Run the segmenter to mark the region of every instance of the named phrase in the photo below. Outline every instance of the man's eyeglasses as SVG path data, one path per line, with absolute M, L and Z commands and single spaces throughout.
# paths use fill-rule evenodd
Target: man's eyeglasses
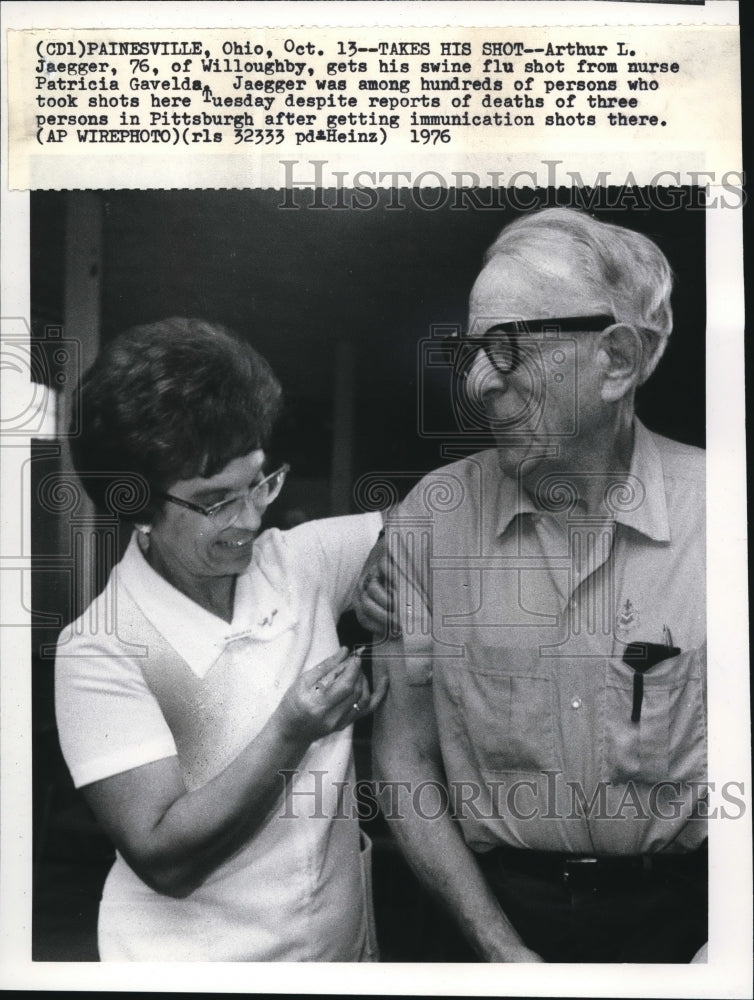
M 481 337 L 467 334 L 451 335 L 445 340 L 464 346 L 457 359 L 463 367 L 468 367 L 470 353 L 476 354 L 479 349 L 484 350 L 489 360 L 496 370 L 504 374 L 511 374 L 522 364 L 525 341 L 549 336 L 556 337 L 560 334 L 588 332 L 599 332 L 616 322 L 614 316 L 607 314 L 583 316 L 510 321 L 494 325 L 485 331 Z
M 164 493 L 158 494 L 161 499 L 201 514 L 209 519 L 216 530 L 221 530 L 234 524 L 244 511 L 248 503 L 252 503 L 261 512 L 274 501 L 280 493 L 290 468 L 287 463 L 247 490 L 243 494 L 220 501 L 207 507 Z

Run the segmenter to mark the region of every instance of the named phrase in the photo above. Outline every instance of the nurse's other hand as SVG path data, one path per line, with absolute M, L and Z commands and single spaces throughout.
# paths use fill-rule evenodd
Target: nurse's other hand
M 392 572 L 384 536 L 380 536 L 370 552 L 362 569 L 353 599 L 353 609 L 360 624 L 378 638 L 386 638 L 389 634 L 396 636 L 400 634 L 400 626 L 397 611 L 395 572 Z
M 299 677 L 286 692 L 278 709 L 285 734 L 294 740 L 303 738 L 310 742 L 350 725 L 361 715 L 368 714 L 375 709 L 384 696 L 387 686 L 386 682 L 379 683 L 371 695 L 361 668 L 359 653 L 350 653 L 342 646 L 339 651 Z

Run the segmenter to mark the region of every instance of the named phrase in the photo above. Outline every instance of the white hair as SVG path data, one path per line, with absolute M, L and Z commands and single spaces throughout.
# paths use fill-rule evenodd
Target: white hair
M 507 256 L 525 263 L 535 270 L 542 267 L 542 251 L 546 250 L 551 259 L 564 255 L 569 265 L 592 291 L 606 299 L 615 318 L 636 328 L 642 338 L 645 350 L 640 381 L 645 381 L 655 368 L 663 353 L 672 329 L 672 312 L 670 302 L 672 271 L 664 254 L 651 239 L 630 229 L 597 220 L 579 210 L 568 208 L 551 208 L 529 213 L 505 227 L 485 255 L 484 264 L 500 256 Z

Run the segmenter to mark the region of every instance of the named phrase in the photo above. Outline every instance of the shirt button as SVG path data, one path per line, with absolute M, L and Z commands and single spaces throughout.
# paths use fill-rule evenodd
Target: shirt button
M 578 710 L 582 705 L 582 701 L 578 696 L 571 701 L 571 709 Z

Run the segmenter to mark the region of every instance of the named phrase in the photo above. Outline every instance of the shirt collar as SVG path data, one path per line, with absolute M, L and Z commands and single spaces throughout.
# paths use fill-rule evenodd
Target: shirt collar
M 497 531 L 499 535 L 504 533 L 518 514 L 536 514 L 540 512 L 527 492 L 520 488 L 515 480 L 505 475 L 499 476 L 499 469 L 495 458 L 495 464 L 498 470 L 498 509 L 499 513 Z
M 661 457 L 652 435 L 639 420 L 635 418 L 633 452 L 625 488 L 618 482 L 613 493 L 614 520 L 641 533 L 655 541 L 666 542 L 670 540 L 670 530 L 664 479 Z M 499 468 L 495 460 L 494 466 L 498 479 L 498 513 L 497 534 L 503 534 L 517 515 L 524 514 L 542 514 L 528 493 L 520 488 L 513 478 L 499 475 Z
M 670 529 L 664 475 L 660 453 L 652 435 L 639 420 L 634 420 L 634 444 L 626 491 L 625 509 L 616 511 L 615 521 L 641 533 L 655 541 L 670 542 Z
M 250 569 L 237 577 L 234 599 L 234 614 L 232 622 L 228 623 L 203 608 L 171 585 L 150 566 L 139 548 L 135 531 L 118 568 L 118 580 L 151 623 L 198 676 L 203 677 L 229 645 L 242 639 L 267 640 L 275 637 L 292 624 L 292 612 L 286 595 L 280 593 L 262 572 L 251 572 L 256 568 L 261 548 L 259 539 L 255 542 Z

